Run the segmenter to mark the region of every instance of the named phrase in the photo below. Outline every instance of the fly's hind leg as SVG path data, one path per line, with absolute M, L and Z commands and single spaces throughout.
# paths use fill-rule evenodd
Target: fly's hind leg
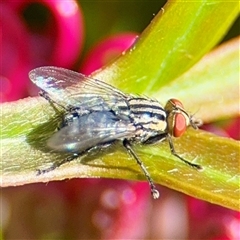
M 54 170 L 64 164 L 73 160 L 74 160 L 79 157 L 91 152 L 92 151 L 101 150 L 108 147 L 113 144 L 114 141 L 106 143 L 105 143 L 101 145 L 96 146 L 85 150 L 79 153 L 74 153 L 70 156 L 67 157 L 60 161 L 54 163 L 49 167 L 45 169 L 37 169 L 37 175 L 39 175 L 47 173 Z
M 61 161 L 53 163 L 51 166 L 45 169 L 37 169 L 37 175 L 39 175 L 47 173 L 54 170 L 62 165 L 75 159 L 81 155 L 82 154 L 74 153 L 73 155 L 69 156 Z
M 58 106 L 64 110 L 67 111 L 68 109 L 60 104 L 56 102 L 50 97 L 46 91 L 42 90 L 39 92 L 39 96 L 43 97 L 44 99 L 48 101 L 51 106 L 52 106 L 56 113 L 58 113 L 61 111 L 56 107 Z

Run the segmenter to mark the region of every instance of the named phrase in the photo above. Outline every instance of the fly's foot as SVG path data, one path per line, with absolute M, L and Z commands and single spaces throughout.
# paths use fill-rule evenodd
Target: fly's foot
M 44 174 L 53 170 L 57 168 L 58 166 L 55 164 L 51 164 L 53 165 L 48 168 L 44 169 L 39 169 L 35 170 L 37 171 L 37 175 L 36 173 L 37 176 Z

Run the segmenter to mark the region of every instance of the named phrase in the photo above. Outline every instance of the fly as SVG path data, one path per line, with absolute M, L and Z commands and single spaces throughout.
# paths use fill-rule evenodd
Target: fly
M 40 67 L 30 71 L 29 76 L 33 83 L 37 85 L 41 90 L 40 95 L 50 102 L 55 108 L 62 108 L 64 115 L 59 130 L 50 137 L 47 142 L 47 146 L 54 151 L 68 153 L 72 154 L 61 162 L 57 163 L 46 169 L 38 170 L 38 174 L 46 173 L 54 169 L 67 162 L 71 161 L 81 155 L 86 154 L 92 149 L 106 147 L 112 145 L 115 141 L 120 141 L 128 152 L 136 161 L 141 168 L 150 186 L 152 196 L 155 199 L 159 198 L 159 193 L 155 186 L 151 177 L 144 164 L 136 154 L 131 145 L 135 143 L 148 144 L 152 144 L 160 141 L 167 140 L 169 144 L 171 153 L 183 162 L 196 169 L 201 169 L 200 165 L 189 162 L 177 154 L 172 141 L 172 137 L 178 137 L 182 136 L 188 126 L 192 126 L 196 130 L 200 124 L 200 121 L 196 120 L 186 112 L 182 104 L 179 100 L 173 99 L 168 100 L 164 108 L 158 101 L 152 99 L 140 97 L 136 97 L 124 93 L 110 85 L 101 81 L 70 70 L 51 66 L 49 67 Z

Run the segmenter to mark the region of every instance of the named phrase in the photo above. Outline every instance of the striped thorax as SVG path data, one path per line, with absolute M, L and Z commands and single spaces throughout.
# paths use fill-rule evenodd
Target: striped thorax
M 166 117 L 166 113 L 164 109 L 160 104 L 159 102 L 150 99 L 142 98 L 133 98 L 128 100 L 130 112 L 130 117 L 132 120 L 135 126 L 139 129 L 138 134 L 140 135 L 136 136 L 135 140 L 139 140 L 140 142 L 144 142 L 148 140 L 148 139 L 166 131 L 167 126 Z
M 154 100 L 145 98 L 132 98 L 128 100 L 128 114 L 135 127 L 138 129 L 137 133 L 132 140 L 135 141 L 139 141 L 143 143 L 147 142 L 152 138 L 151 143 L 165 139 L 167 135 L 170 137 L 179 137 L 183 135 L 189 125 L 196 129 L 200 124 L 196 121 L 185 111 L 183 106 L 181 102 L 176 99 L 172 99 L 168 100 L 164 108 L 160 104 L 160 103 Z

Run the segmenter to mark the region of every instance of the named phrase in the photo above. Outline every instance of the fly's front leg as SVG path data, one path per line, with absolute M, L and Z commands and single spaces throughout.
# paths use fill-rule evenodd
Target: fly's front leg
M 177 154 L 174 147 L 171 136 L 167 136 L 167 141 L 168 139 L 170 149 L 172 154 L 185 163 L 190 166 L 198 170 L 202 170 L 202 166 L 197 164 L 192 163 L 186 160 Z

